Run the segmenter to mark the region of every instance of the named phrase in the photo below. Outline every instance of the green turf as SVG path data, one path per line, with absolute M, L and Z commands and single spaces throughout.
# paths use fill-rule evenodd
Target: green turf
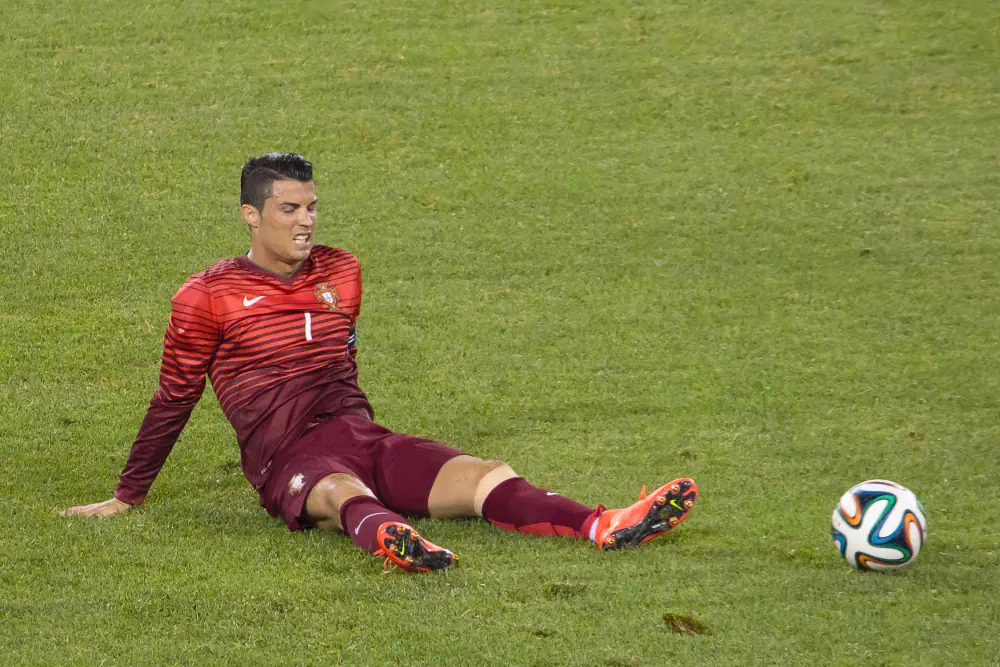
M 1000 10 L 989 0 L 594 2 L 113 2 L 59 3 L 24 0 L 0 10 L 0 446 L 0 644 L 5 665 L 103 664 L 954 665 L 1000 664 L 998 423 L 1000 343 Z M 58 519 L 59 508 L 108 498 L 155 385 L 169 298 L 188 275 L 247 248 L 247 232 L 237 216 L 238 169 L 248 156 L 275 149 L 301 151 L 316 164 L 322 243 L 352 249 L 365 266 L 366 302 L 359 327 L 361 378 L 383 423 L 507 461 L 532 480 L 590 503 L 626 504 L 641 486 L 690 473 L 704 495 L 681 529 L 637 552 L 603 555 L 579 542 L 506 534 L 477 521 L 418 521 L 428 537 L 461 553 L 462 565 L 440 576 L 389 575 L 340 535 L 290 533 L 263 512 L 239 471 L 233 434 L 212 396 L 201 402 L 142 510 L 109 522 Z M 915 567 L 897 576 L 859 575 L 840 562 L 829 540 L 829 514 L 844 489 L 876 476 L 913 487 L 927 508 L 930 540 Z M 712 632 L 701 637 L 671 633 L 663 614 L 689 616 Z

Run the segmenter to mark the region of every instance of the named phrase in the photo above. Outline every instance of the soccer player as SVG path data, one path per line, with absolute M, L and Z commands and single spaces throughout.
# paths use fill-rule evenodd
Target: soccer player
M 111 500 L 64 510 L 62 515 L 113 516 L 142 503 L 201 395 L 208 375 L 225 415 L 236 431 L 244 474 L 259 494 L 261 505 L 293 531 L 314 527 L 345 532 L 359 548 L 386 558 L 384 564 L 412 571 L 440 570 L 454 563 L 458 556 L 422 538 L 402 515 L 441 517 L 481 516 L 500 528 L 528 533 L 586 538 L 604 550 L 635 547 L 667 531 L 684 520 L 697 498 L 697 486 L 689 477 L 673 480 L 624 509 L 593 508 L 530 484 L 501 461 L 479 459 L 436 441 L 395 433 L 373 421 L 373 409 L 357 381 L 355 325 L 360 311 L 362 288 L 359 261 L 348 251 L 314 244 L 317 199 L 311 164 L 298 154 L 273 153 L 250 159 L 241 170 L 241 213 L 252 234 L 248 253 L 220 262 L 189 278 L 173 298 L 158 384 Z

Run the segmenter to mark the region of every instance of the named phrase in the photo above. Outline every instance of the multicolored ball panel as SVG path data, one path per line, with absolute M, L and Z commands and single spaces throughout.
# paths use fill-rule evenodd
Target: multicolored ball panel
M 861 570 L 895 570 L 910 565 L 918 554 L 926 537 L 926 521 L 921 504 L 910 490 L 894 482 L 886 480 L 868 480 L 853 487 L 842 496 L 832 516 L 832 535 L 835 547 L 850 565 Z

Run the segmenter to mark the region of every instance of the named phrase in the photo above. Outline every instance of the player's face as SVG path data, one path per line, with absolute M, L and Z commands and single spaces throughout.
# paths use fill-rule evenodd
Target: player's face
M 244 206 L 244 217 L 253 230 L 250 254 L 251 261 L 268 270 L 285 275 L 293 273 L 310 254 L 313 244 L 313 230 L 316 223 L 316 207 L 317 199 L 313 182 L 302 182 L 291 180 L 277 180 L 272 183 L 271 196 L 266 199 L 262 211 L 258 212 L 252 207 Z

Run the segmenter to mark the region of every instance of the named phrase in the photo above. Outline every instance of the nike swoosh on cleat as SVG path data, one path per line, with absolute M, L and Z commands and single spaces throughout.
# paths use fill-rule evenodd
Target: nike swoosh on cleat
M 675 508 L 683 512 L 683 508 L 679 505 L 675 499 L 670 499 L 670 504 Z
M 243 302 L 244 307 L 249 307 L 253 305 L 265 297 L 266 296 L 260 296 L 250 299 L 244 295 Z
M 546 492 L 546 496 L 556 496 L 560 495 L 560 494 L 552 492 Z

